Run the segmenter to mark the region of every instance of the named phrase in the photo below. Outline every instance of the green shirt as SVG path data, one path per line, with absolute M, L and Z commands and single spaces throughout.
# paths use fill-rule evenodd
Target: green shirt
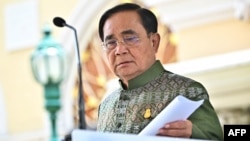
M 182 95 L 192 100 L 199 100 L 204 99 L 204 103 L 188 118 L 193 124 L 192 130 L 192 134 L 191 138 L 199 139 L 218 140 L 223 140 L 223 134 L 221 126 L 216 113 L 209 100 L 208 94 L 206 90 L 202 84 L 189 78 L 179 75 L 175 74 L 164 69 L 160 61 L 156 61 L 147 71 L 133 79 L 128 82 L 128 87 L 125 87 L 121 81 L 119 81 L 121 87 L 114 91 L 103 101 L 99 107 L 97 127 L 97 131 L 133 134 L 137 134 L 145 127 L 178 95 Z

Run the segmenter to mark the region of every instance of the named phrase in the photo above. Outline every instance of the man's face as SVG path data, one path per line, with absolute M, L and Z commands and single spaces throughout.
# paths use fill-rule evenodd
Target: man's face
M 139 16 L 136 12 L 132 11 L 123 11 L 125 12 L 120 12 L 113 15 L 109 18 L 106 21 L 103 28 L 104 38 L 104 43 L 112 48 L 105 50 L 110 67 L 115 74 L 126 83 L 131 79 L 139 75 L 148 69 L 155 61 L 155 54 L 158 48 L 160 38 L 158 34 L 147 34 L 140 20 Z

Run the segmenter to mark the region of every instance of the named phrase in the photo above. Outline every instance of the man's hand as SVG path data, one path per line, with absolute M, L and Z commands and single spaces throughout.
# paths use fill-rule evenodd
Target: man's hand
M 162 136 L 180 137 L 185 138 L 190 138 L 192 134 L 192 122 L 188 120 L 185 120 L 181 121 L 177 121 L 165 124 L 164 127 L 162 127 L 159 131 L 157 135 Z

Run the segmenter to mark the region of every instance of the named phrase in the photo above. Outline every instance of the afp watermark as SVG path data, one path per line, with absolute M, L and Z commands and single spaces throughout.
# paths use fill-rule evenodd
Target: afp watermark
M 234 140 L 245 141 L 249 141 L 250 135 L 250 125 L 224 125 L 224 141 Z

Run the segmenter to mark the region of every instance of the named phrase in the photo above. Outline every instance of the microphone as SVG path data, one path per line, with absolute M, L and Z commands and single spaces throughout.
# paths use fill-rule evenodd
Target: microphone
M 56 26 L 61 27 L 65 26 L 66 24 L 65 20 L 59 17 L 55 17 L 53 20 L 53 22 Z
M 59 17 L 55 17 L 53 20 L 53 22 L 56 26 L 60 27 L 64 27 L 64 26 L 68 27 L 74 31 L 75 36 L 76 48 L 77 53 L 78 69 L 79 82 L 78 105 L 79 103 L 78 107 L 79 125 L 79 129 L 86 129 L 86 124 L 84 112 L 85 108 L 84 107 L 84 101 L 83 92 L 82 77 L 82 73 L 81 62 L 80 58 L 79 45 L 78 40 L 77 33 L 76 29 L 72 26 L 67 24 L 65 20 Z

